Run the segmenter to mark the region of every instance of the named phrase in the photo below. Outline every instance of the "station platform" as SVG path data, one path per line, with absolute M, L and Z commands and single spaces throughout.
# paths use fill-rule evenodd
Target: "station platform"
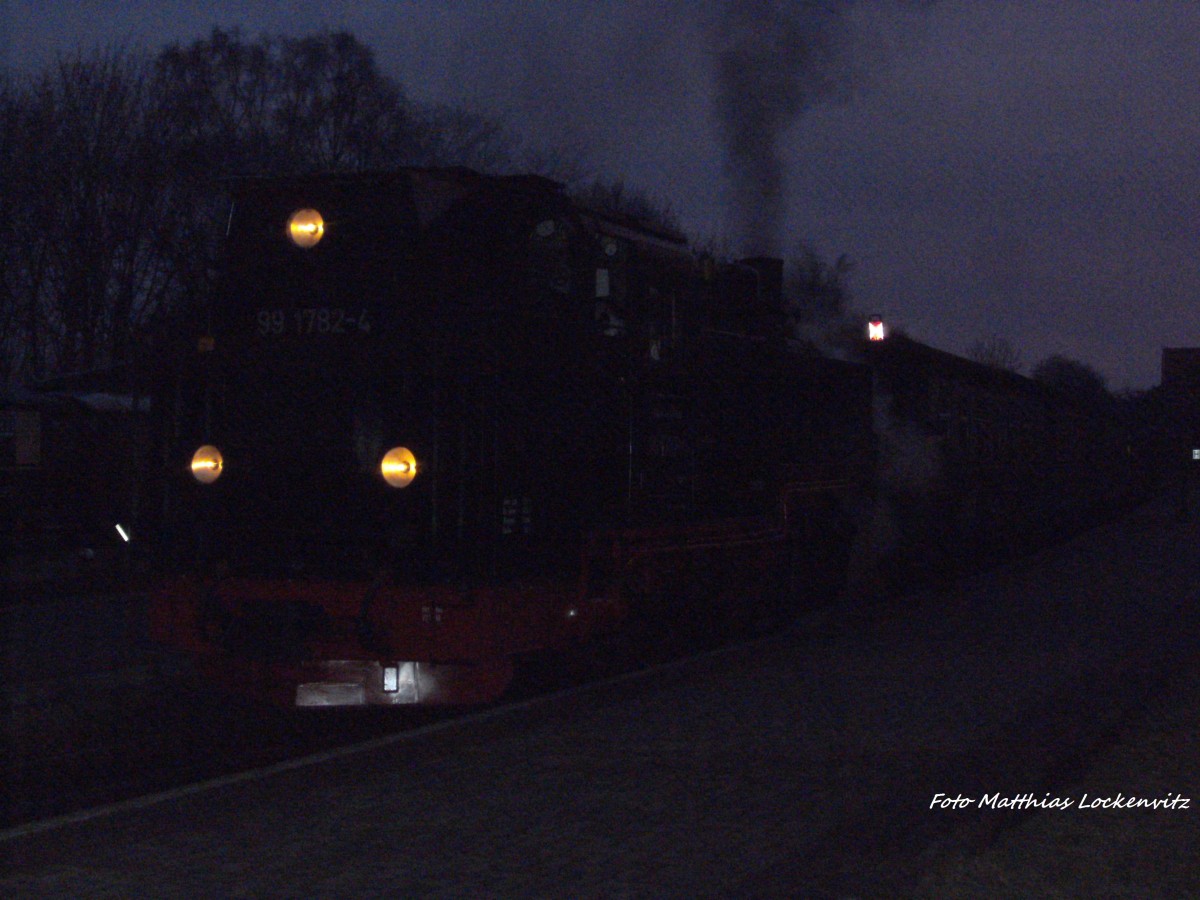
M 1037 822 L 1055 824 L 1106 816 L 1137 847 L 1152 877 L 1156 852 L 1150 828 L 1197 829 L 1200 782 L 1166 785 L 1136 768 L 1093 782 L 1093 763 L 1136 731 L 1148 707 L 1195 664 L 1200 628 L 1200 528 L 1154 505 L 1036 556 L 881 605 L 847 603 L 787 634 L 547 698 L 469 715 L 462 720 L 57 821 L 36 823 L 0 833 L 0 895 L 11 897 L 165 896 L 348 897 L 905 897 L 948 861 L 971 858 Z M 980 804 L 980 797 L 1074 798 L 1099 792 L 1161 797 L 1164 791 L 1193 800 L 1187 809 L 1034 809 Z M 938 794 L 974 801 L 957 809 L 934 806 Z

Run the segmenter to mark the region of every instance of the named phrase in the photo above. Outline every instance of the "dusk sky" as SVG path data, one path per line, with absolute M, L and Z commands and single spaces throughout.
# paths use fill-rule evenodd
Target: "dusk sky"
M 778 148 L 784 175 L 782 249 L 807 241 L 830 258 L 845 252 L 858 264 L 851 281 L 855 309 L 881 315 L 919 339 L 959 354 L 988 334 L 1003 336 L 1021 353 L 1025 371 L 1057 352 L 1093 365 L 1115 389 L 1157 384 L 1161 347 L 1200 345 L 1200 4 L 1191 0 L 981 0 L 826 2 L 836 15 L 843 64 L 827 90 L 789 119 Z M 485 111 L 501 112 L 534 143 L 582 147 L 598 173 L 636 185 L 670 203 L 694 238 L 734 233 L 736 228 L 714 100 L 715 27 L 731 3 L 666 0 L 519 2 L 315 2 L 0 0 L 0 54 L 15 73 L 36 72 L 62 53 L 107 43 L 156 48 L 205 36 L 213 26 L 242 28 L 247 37 L 341 28 L 375 50 L 380 65 L 417 101 L 463 102 Z M 765 0 L 747 0 L 742 8 L 771 7 Z

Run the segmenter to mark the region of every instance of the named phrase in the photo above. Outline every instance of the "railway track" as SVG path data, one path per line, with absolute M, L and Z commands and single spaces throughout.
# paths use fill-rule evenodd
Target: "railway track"
M 571 660 L 543 658 L 525 667 L 506 700 L 483 709 L 375 708 L 303 710 L 281 708 L 213 692 L 178 671 L 117 690 L 6 708 L 3 739 L 10 750 L 5 791 L 0 797 L 0 831 L 31 827 L 44 820 L 81 815 L 90 809 L 176 791 L 216 779 L 237 778 L 242 773 L 296 763 L 310 757 L 350 751 L 357 745 L 391 739 L 436 725 L 496 716 L 537 705 L 552 716 L 557 701 L 571 702 L 581 691 L 604 690 L 608 695 L 631 697 L 684 670 L 698 658 L 738 652 L 753 640 L 698 650 L 662 649 L 652 661 L 645 654 L 622 665 L 607 657 L 588 667 L 575 655 Z M 827 610 L 814 614 L 787 635 L 757 639 L 796 641 L 842 654 L 863 652 L 862 638 L 899 610 L 887 607 L 849 617 Z M 1051 768 L 1067 764 L 1074 772 L 1111 738 L 1112 721 L 1092 734 L 1073 733 L 1066 762 L 1047 762 Z M 1134 692 L 1143 696 L 1170 673 L 1148 670 Z M 1033 716 L 1021 726 L 1026 735 L 1057 728 L 1051 717 L 1038 724 Z M 1141 705 L 1126 703 L 1122 721 Z M 1125 659 L 1126 668 L 1137 669 L 1142 661 Z
M 801 642 L 800 659 L 827 659 L 832 695 L 825 702 L 836 708 L 846 687 L 832 673 L 856 671 L 864 662 L 904 653 L 908 644 L 942 647 L 928 635 L 935 633 L 954 643 L 975 632 L 976 649 L 962 657 L 972 675 L 930 676 L 938 694 L 953 685 L 965 695 L 1008 697 L 1013 676 L 1028 680 L 1027 707 L 993 715 L 996 735 L 1022 743 L 1037 739 L 1046 772 L 1079 768 L 1116 726 L 1139 713 L 1143 701 L 1178 662 L 1179 644 L 1196 624 L 1190 604 L 1181 599 L 1195 579 L 1187 563 L 1161 549 L 1158 525 L 1138 522 L 1137 552 L 1124 551 L 1132 571 L 1155 571 L 1160 593 L 1174 592 L 1168 609 L 1121 597 L 1122 608 L 1154 613 L 1143 623 L 1119 614 L 1098 596 L 1068 604 L 1055 599 L 1105 565 L 1113 571 L 1098 581 L 1115 594 L 1125 593 L 1112 544 L 1117 533 L 1104 538 L 1104 550 L 1064 549 L 901 602 L 849 609 L 833 607 L 807 617 L 781 640 Z M 3 748 L 0 829 L 318 754 L 478 713 L 429 708 L 288 710 L 211 692 L 178 667 L 152 665 L 119 682 L 11 691 L 0 709 Z M 713 649 L 662 642 L 633 649 L 627 646 L 528 661 L 501 709 L 590 685 L 622 697 L 652 687 L 655 673 Z M 906 678 L 894 684 L 894 675 L 877 682 L 865 695 L 917 689 L 903 684 L 930 659 L 919 656 L 895 666 Z M 1017 599 L 993 603 L 993 592 L 1004 590 Z M 1022 634 L 1015 643 L 1004 644 L 997 635 Z M 1071 755 L 1067 762 L 1056 761 L 1060 750 Z
M 4 749 L 4 786 L 0 791 L 0 830 L 236 773 L 389 736 L 480 712 L 475 708 L 460 710 L 431 707 L 294 709 L 271 706 L 248 698 L 214 692 L 184 669 L 158 660 L 94 676 L 7 686 L 1 707 L 0 743 Z M 712 650 L 664 643 L 635 652 L 627 646 L 593 655 L 565 654 L 527 660 L 500 708 L 614 677 L 618 678 Z
M 430 710 L 363 710 L 354 715 L 342 710 L 301 711 L 277 708 L 211 692 L 191 683 L 186 675 L 174 674 L 118 688 L 8 704 L 3 710 L 4 788 L 0 793 L 0 827 L 9 827 L 129 798 L 325 750 L 340 743 L 359 741 L 431 722 Z

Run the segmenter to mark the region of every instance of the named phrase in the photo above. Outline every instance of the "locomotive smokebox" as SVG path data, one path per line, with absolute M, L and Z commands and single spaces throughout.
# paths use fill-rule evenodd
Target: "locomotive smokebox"
M 783 270 L 784 264 L 782 259 L 773 257 L 757 256 L 740 260 L 740 264 L 751 268 L 757 273 L 758 281 L 758 298 L 760 302 L 773 311 L 782 310 Z

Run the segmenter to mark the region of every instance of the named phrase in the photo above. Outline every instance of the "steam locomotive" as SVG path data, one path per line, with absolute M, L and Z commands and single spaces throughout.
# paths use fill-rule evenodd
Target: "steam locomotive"
M 872 489 L 874 454 L 871 368 L 806 352 L 789 339 L 780 293 L 781 263 L 764 257 L 729 263 L 694 254 L 679 235 L 575 202 L 553 181 L 534 176 L 485 176 L 468 170 L 413 168 L 384 173 L 237 180 L 233 184 L 224 273 L 213 309 L 173 393 L 172 482 L 159 580 L 151 595 L 151 630 L 158 642 L 190 654 L 210 676 L 303 706 L 435 704 L 485 702 L 506 690 L 518 660 L 636 625 L 650 634 L 768 629 L 838 592 L 846 571 L 857 505 Z

